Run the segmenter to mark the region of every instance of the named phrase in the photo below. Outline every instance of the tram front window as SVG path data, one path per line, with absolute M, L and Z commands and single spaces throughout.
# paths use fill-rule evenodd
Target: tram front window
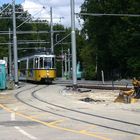
M 51 68 L 52 68 L 51 58 L 47 57 L 44 59 L 44 67 L 48 69 Z

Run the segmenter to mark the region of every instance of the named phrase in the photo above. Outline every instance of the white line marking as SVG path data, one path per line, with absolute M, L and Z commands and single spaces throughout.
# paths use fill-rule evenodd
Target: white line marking
M 16 129 L 21 133 L 29 138 L 34 140 L 37 139 L 37 138 L 31 135 L 23 130 L 19 127 L 18 126 L 14 126 L 15 130 Z M 16 114 L 15 113 L 17 110 L 17 108 L 14 109 L 14 111 L 16 111 L 11 113 L 11 121 L 15 121 L 16 119 Z
M 21 133 L 29 138 L 34 140 L 37 139 L 37 138 L 31 135 L 20 128 L 21 127 L 15 126 L 14 128 L 16 129 Z
M 15 113 L 17 110 L 17 106 L 14 110 L 15 112 L 12 112 L 11 115 L 11 121 L 15 121 Z
M 12 112 L 11 115 L 11 121 L 15 121 L 15 112 Z

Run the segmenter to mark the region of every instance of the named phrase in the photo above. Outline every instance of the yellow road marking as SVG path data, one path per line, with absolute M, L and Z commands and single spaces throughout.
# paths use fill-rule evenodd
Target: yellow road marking
M 15 114 L 24 118 L 31 120 L 35 122 L 37 122 L 46 126 L 60 130 L 66 131 L 78 134 L 82 134 L 88 136 L 94 137 L 102 140 L 111 140 L 111 139 L 101 136 L 91 133 L 90 133 L 86 131 L 80 131 L 72 129 L 60 127 L 61 126 L 56 126 L 50 123 L 45 122 L 34 118 L 31 116 L 27 116 L 29 115 L 22 114 L 18 112 L 16 112 L 9 108 L 1 104 L 0 103 L 0 107 L 1 107 L 9 112 L 13 113 L 14 112 L 15 112 Z
M 47 113 L 43 113 L 39 115 L 32 115 L 33 118 L 38 119 L 40 118 L 38 117 L 44 116 L 49 114 Z M 54 122 L 49 122 L 49 124 L 54 124 L 52 125 L 59 123 L 64 122 L 64 118 L 63 120 L 61 119 L 62 120 L 52 121 Z
M 88 129 L 97 127 L 94 125 L 90 125 L 92 126 L 89 126 L 85 129 L 84 130 L 80 130 L 80 132 L 88 132 Z
M 64 122 L 64 120 L 60 119 L 62 120 L 59 120 L 48 123 L 50 125 L 54 125 L 58 123 Z
M 79 132 L 83 133 L 87 132 L 87 130 L 80 130 Z
M 39 114 L 34 114 L 32 115 L 35 119 L 36 118 L 43 116 L 48 115 L 48 113 L 43 113 Z
M 97 134 L 100 135 L 98 134 L 103 135 L 111 135 L 109 134 L 114 135 L 121 135 L 121 136 L 126 134 L 117 133 L 113 133 L 109 132 L 111 133 L 107 132 L 90 132 L 86 130 L 82 130 L 80 131 L 85 132 Z M 140 139 L 136 139 L 136 140 L 140 140 Z

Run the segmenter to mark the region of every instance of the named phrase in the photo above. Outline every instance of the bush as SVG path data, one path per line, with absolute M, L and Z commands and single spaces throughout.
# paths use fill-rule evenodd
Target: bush
M 91 80 L 95 79 L 96 74 L 95 71 L 95 66 L 91 65 L 90 65 L 86 66 L 86 68 L 84 70 L 84 71 L 83 75 L 86 80 Z

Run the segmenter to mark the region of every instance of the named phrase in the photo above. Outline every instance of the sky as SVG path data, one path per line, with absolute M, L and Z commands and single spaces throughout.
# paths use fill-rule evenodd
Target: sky
M 12 0 L 0 0 L 0 5 L 7 3 L 12 3 Z M 25 1 L 23 0 L 15 0 L 16 3 L 19 4 Z
M 23 8 L 29 12 L 35 20 L 36 19 L 42 19 L 50 21 L 50 7 L 52 7 L 53 12 L 53 22 L 54 24 L 58 23 L 64 25 L 66 27 L 70 27 L 71 25 L 71 20 L 70 13 L 71 15 L 70 8 L 70 0 L 15 0 L 16 4 L 22 4 Z M 80 12 L 80 7 L 84 1 L 85 0 L 75 0 L 75 11 L 76 13 Z M 76 27 L 77 28 L 81 28 L 82 26 L 83 21 L 76 17 L 75 21 Z M 4 4 L 5 3 L 12 3 L 12 0 L 0 0 L 0 5 Z
M 22 0 L 22 4 L 25 10 L 29 10 L 28 11 L 33 17 L 42 19 L 50 21 L 50 7 L 52 7 L 53 13 L 53 23 L 59 23 L 67 27 L 69 27 L 71 26 L 70 9 L 70 0 L 24 0 L 24 3 L 23 0 Z M 84 1 L 85 0 L 75 0 L 75 13 L 80 12 L 80 7 Z M 76 23 L 76 27 L 79 28 L 82 26 L 82 21 L 78 19 L 77 17 L 75 21 Z M 17 0 L 18 3 L 19 0 Z

